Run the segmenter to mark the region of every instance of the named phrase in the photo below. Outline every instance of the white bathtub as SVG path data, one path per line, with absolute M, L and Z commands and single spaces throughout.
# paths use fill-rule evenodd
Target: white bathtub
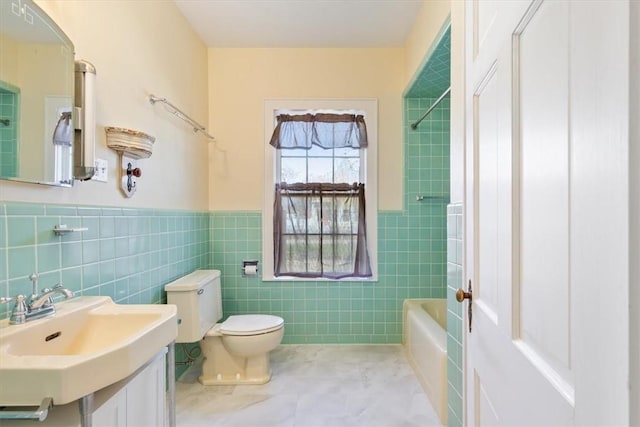
M 409 299 L 404 301 L 403 308 L 403 342 L 408 359 L 433 406 L 438 414 L 443 425 L 447 425 L 447 353 L 446 322 L 447 316 L 446 299 Z

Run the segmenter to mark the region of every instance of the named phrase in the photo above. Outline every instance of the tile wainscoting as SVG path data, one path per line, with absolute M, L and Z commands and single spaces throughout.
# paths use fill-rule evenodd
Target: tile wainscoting
M 28 277 L 32 273 L 38 273 L 40 289 L 60 283 L 78 295 L 105 295 L 120 303 L 161 303 L 165 301 L 164 284 L 197 268 L 207 268 L 209 260 L 209 213 L 163 210 L 32 204 L 9 202 L 1 202 L 0 207 L 0 295 L 11 296 L 19 294 L 31 295 L 32 285 Z M 88 228 L 84 231 L 57 236 L 53 232 L 54 226 L 64 224 L 71 228 Z M 8 317 L 9 305 L 0 305 L 0 317 Z
M 211 266 L 222 271 L 223 305 L 225 315 L 249 313 L 274 314 L 285 318 L 285 336 L 283 342 L 291 344 L 318 343 L 400 343 L 402 336 L 402 302 L 407 298 L 444 298 L 446 294 L 446 262 L 444 205 L 421 206 L 423 218 L 405 213 L 379 212 L 378 233 L 379 278 L 377 282 L 355 281 L 262 281 L 260 276 L 242 277 L 242 260 L 262 260 L 262 218 L 260 212 L 211 212 Z

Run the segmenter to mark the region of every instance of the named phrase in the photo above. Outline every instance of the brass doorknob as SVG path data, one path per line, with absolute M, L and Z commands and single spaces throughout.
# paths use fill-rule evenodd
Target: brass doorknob
M 462 302 L 466 299 L 468 299 L 472 300 L 472 293 L 470 292 L 466 292 L 461 288 L 459 288 L 456 293 L 456 299 L 458 302 Z

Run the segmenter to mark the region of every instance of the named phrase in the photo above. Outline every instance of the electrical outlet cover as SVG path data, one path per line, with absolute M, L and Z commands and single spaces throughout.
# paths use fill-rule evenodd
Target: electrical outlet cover
M 101 159 L 95 159 L 95 173 L 91 180 L 95 181 L 106 182 L 108 181 L 108 164 L 107 160 Z

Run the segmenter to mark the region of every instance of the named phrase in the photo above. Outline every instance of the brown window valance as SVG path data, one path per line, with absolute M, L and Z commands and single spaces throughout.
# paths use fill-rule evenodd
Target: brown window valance
M 277 124 L 269 144 L 278 149 L 309 149 L 314 145 L 327 149 L 349 147 L 358 149 L 367 147 L 368 143 L 366 126 L 363 115 L 351 114 L 316 113 L 318 114 L 305 114 L 297 115 L 281 114 L 277 116 Z

